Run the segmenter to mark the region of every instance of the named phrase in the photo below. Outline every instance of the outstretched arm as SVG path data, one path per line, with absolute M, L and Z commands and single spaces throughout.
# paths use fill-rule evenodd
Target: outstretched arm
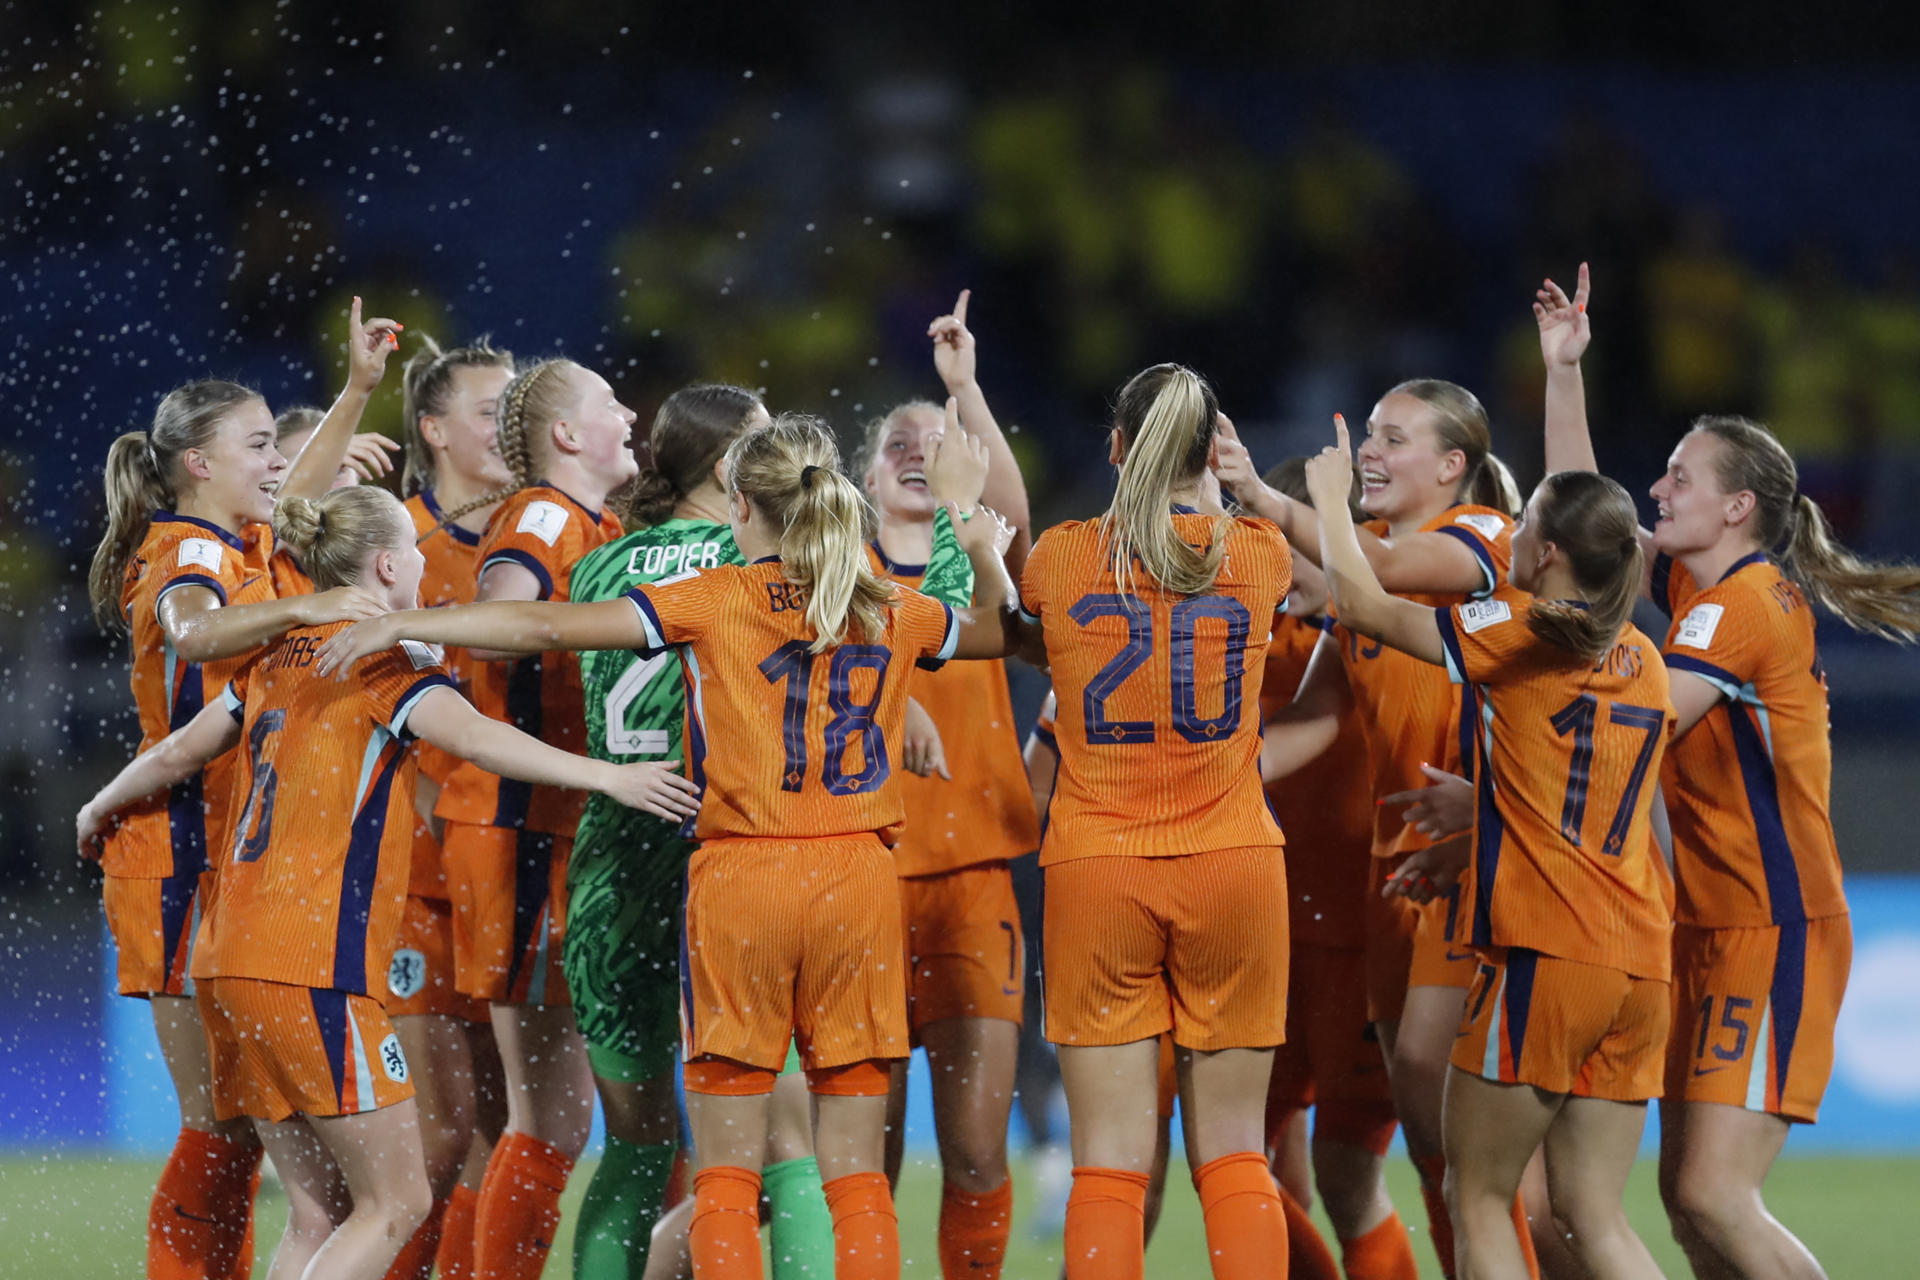
M 340 587 L 317 593 L 232 606 L 222 606 L 217 595 L 206 586 L 194 585 L 172 589 L 160 600 L 158 618 L 177 655 L 188 662 L 200 663 L 247 654 L 295 628 L 378 616 L 386 611 L 384 601 L 357 587 Z
M 559 650 L 612 650 L 644 647 L 648 641 L 633 606 L 623 598 L 589 603 L 523 601 L 500 601 L 394 612 L 352 625 L 330 638 L 320 651 L 315 673 L 323 676 L 343 672 L 362 657 L 388 649 L 403 640 L 520 654 Z
M 189 778 L 238 742 L 242 730 L 221 698 L 217 698 L 184 726 L 133 760 L 80 810 L 76 821 L 79 852 L 83 859 L 98 860 L 104 838 L 114 814 L 140 799 Z
M 1345 499 L 1351 487 L 1352 463 L 1344 418 L 1335 415 L 1336 442 L 1307 464 L 1307 484 L 1320 513 L 1324 568 L 1342 625 L 1437 666 L 1445 662 L 1441 632 L 1431 609 L 1387 593 L 1375 575 L 1360 546 Z
M 360 297 L 351 299 L 348 336 L 349 373 L 347 383 L 280 483 L 279 494 L 315 498 L 327 492 L 343 464 L 350 465 L 363 480 L 376 480 L 393 470 L 388 455 L 400 449 L 398 443 L 376 433 L 355 435 L 365 408 L 383 376 L 387 357 L 398 345 L 399 322 L 383 317 L 362 321 Z

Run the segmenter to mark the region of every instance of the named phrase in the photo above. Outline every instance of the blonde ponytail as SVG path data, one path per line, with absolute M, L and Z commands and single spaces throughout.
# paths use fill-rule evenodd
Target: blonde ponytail
M 1113 502 L 1102 524 L 1118 586 L 1124 594 L 1134 591 L 1134 562 L 1164 591 L 1185 597 L 1210 592 L 1222 564 L 1230 519 L 1218 518 L 1207 546 L 1202 550 L 1187 543 L 1173 522 L 1170 508 L 1174 486 L 1199 476 L 1206 466 L 1216 425 L 1217 405 L 1211 389 L 1199 375 L 1177 364 L 1161 364 L 1137 374 L 1121 389 L 1114 416 L 1126 448 Z
M 726 452 L 726 468 L 731 488 L 781 528 L 780 553 L 785 577 L 807 595 L 805 618 L 815 637 L 809 649 L 818 654 L 843 643 L 851 624 L 870 642 L 882 635 L 894 588 L 871 569 L 864 540 L 871 513 L 862 491 L 839 470 L 839 452 L 831 434 L 818 420 L 804 415 L 786 414 L 738 438 Z
M 292 552 L 317 588 L 323 590 L 356 583 L 369 556 L 375 551 L 395 549 L 414 538 L 413 522 L 396 498 L 377 486 L 358 486 L 334 490 L 316 499 L 288 496 L 276 502 L 273 524 L 276 538 Z
M 162 399 L 150 430 L 123 432 L 110 447 L 104 474 L 108 527 L 93 556 L 88 579 L 91 610 L 96 623 L 106 632 L 123 631 L 128 627 L 120 603 L 129 563 L 145 536 L 153 514 L 179 503 L 177 463 L 188 450 L 208 448 L 224 418 L 234 409 L 260 398 L 249 388 L 221 380 L 201 380 L 181 385 Z

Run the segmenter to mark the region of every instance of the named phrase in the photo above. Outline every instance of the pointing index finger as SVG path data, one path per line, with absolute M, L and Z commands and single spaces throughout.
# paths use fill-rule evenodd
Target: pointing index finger
M 1335 413 L 1334 418 L 1334 425 L 1336 433 L 1336 446 L 1343 456 L 1350 456 L 1351 452 L 1348 431 L 1343 414 Z
M 952 314 L 961 326 L 965 326 L 970 293 L 970 289 L 963 289 L 959 294 Z

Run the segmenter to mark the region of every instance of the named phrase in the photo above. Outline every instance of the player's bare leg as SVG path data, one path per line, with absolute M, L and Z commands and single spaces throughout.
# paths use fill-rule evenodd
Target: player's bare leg
M 1756 1280 L 1825 1280 L 1826 1273 L 1808 1248 L 1768 1211 L 1762 1195 L 1763 1184 L 1791 1129 L 1785 1118 L 1721 1103 L 1662 1101 L 1660 1185 L 1675 1237 L 1700 1278 L 1715 1280 L 1722 1276 Z

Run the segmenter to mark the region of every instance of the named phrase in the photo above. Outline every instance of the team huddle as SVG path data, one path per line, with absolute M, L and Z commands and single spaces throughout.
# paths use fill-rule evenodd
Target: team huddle
M 673 1277 L 897 1277 L 902 1252 L 894 1210 L 910 1051 L 927 1050 L 943 1180 L 936 1251 L 945 1277 L 1000 1275 L 1013 1212 L 1006 1140 L 1028 973 L 1011 861 L 1038 848 L 1043 875 L 1044 1034 L 1057 1048 L 1074 1153 L 1063 1250 L 1072 1280 L 1139 1277 L 1161 1194 L 1176 1099 L 1214 1277 L 1413 1280 L 1415 1248 L 1383 1181 L 1390 1141 L 1403 1129 L 1443 1271 L 1472 1279 L 1658 1276 L 1621 1203 L 1651 1098 L 1661 1100 L 1661 1189 L 1674 1233 L 1698 1276 L 1822 1276 L 1759 1193 L 1792 1124 L 1817 1118 L 1852 945 L 1831 823 L 1827 702 L 1810 601 L 1858 629 L 1905 641 L 1920 633 L 1920 569 L 1864 562 L 1837 545 L 1766 428 L 1734 416 L 1698 419 L 1652 487 L 1656 526 L 1594 465 L 1579 364 L 1591 336 L 1586 268 L 1571 298 L 1549 280 L 1534 301 L 1546 370 L 1546 478 L 1522 501 L 1472 393 L 1438 379 L 1401 382 L 1375 404 L 1362 439 L 1260 472 L 1199 374 L 1164 363 L 1121 387 L 1105 442 L 1118 479 L 1106 513 L 1034 533 L 1022 473 L 980 387 L 966 294 L 927 330 L 947 401 L 905 403 L 873 421 L 850 468 L 827 424 L 713 383 L 669 396 L 643 442 L 606 378 L 576 363 L 423 341 L 404 369 L 404 445 L 357 429 L 402 327 L 351 310 L 348 383 L 330 409 L 282 413 L 232 382 L 188 382 L 107 456 L 108 524 L 89 581 L 97 621 L 129 635 L 142 752 L 78 815 L 80 853 L 101 863 L 121 993 L 149 999 L 183 1120 L 149 1214 L 147 1274 L 203 1280 L 250 1275 L 261 1152 L 271 1153 L 290 1206 L 272 1277 L 538 1277 L 599 1100 L 607 1138 L 574 1229 L 575 1275 Z M 1004 659 L 1046 670 L 1054 687 L 1023 750 Z M 1633 626 L 1643 599 L 1671 620 L 1662 644 Z M 1301 1205 L 1317 1193 L 1336 1235 L 1330 1247 Z M 402 501 L 378 484 L 403 448 Z

